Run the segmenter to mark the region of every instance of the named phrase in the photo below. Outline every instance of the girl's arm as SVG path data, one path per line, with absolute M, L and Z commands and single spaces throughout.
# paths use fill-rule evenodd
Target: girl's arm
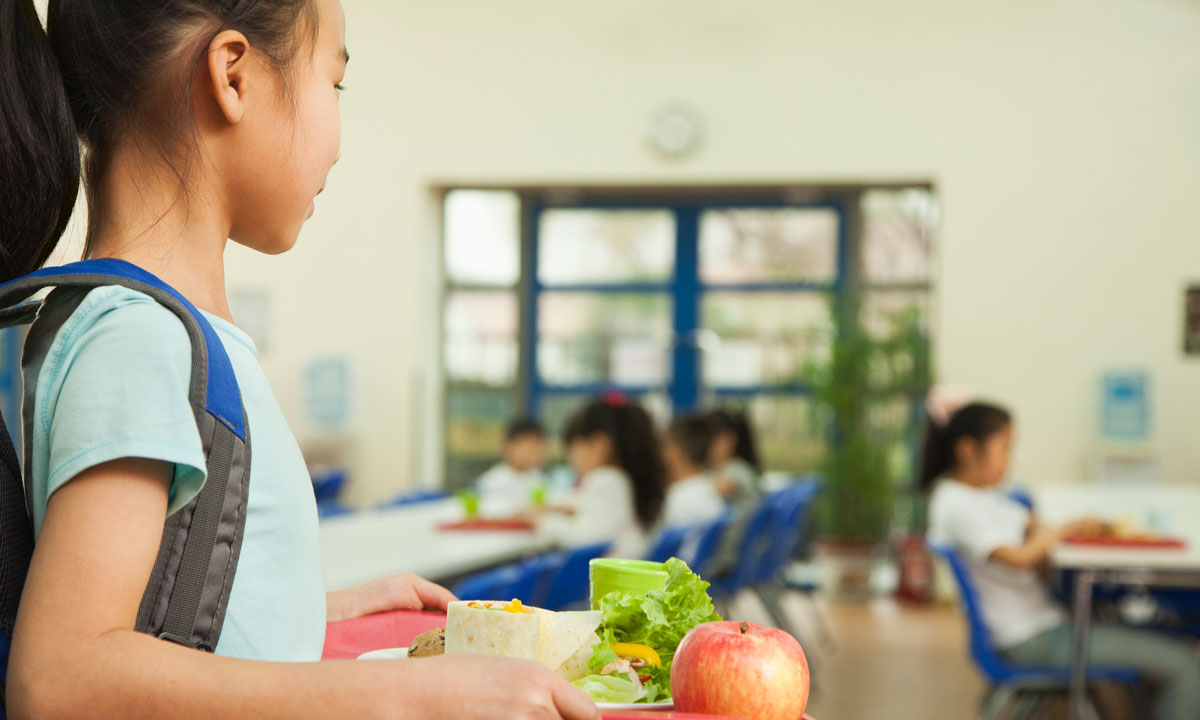
M 989 561 L 997 562 L 1017 569 L 1033 569 L 1047 560 L 1052 549 L 1066 538 L 1077 535 L 1089 535 L 1101 533 L 1105 523 L 1095 519 L 1088 518 L 1069 523 L 1057 529 L 1053 529 L 1036 522 L 1031 523 L 1024 543 L 1018 547 L 999 547 L 988 556 Z
M 535 663 L 469 655 L 402 661 L 299 663 L 267 663 L 219 657 L 162 641 L 131 629 L 156 555 L 166 512 L 170 465 L 159 461 L 124 459 L 89 468 L 52 495 L 24 590 L 15 631 L 6 691 L 7 710 L 10 718 L 178 718 L 182 719 L 241 718 L 531 718 L 594 720 L 599 715 L 587 696 Z

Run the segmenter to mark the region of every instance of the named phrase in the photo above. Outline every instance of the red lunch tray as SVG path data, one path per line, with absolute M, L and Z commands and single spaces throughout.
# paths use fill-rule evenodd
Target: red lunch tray
M 1113 548 L 1149 549 L 1186 549 L 1187 545 L 1185 541 L 1175 538 L 1139 539 L 1099 538 L 1074 538 L 1065 540 L 1069 545 L 1078 546 Z
M 439 531 L 497 531 L 530 532 L 535 528 L 531 522 L 516 520 L 475 518 L 470 520 L 443 523 L 438 526 Z
M 390 611 L 327 624 L 323 660 L 352 659 L 371 650 L 409 646 L 416 636 L 431 629 L 444 626 L 445 614 L 438 612 L 416 611 Z M 640 720 L 646 718 L 656 718 L 660 720 L 738 720 L 731 717 L 674 712 L 636 711 L 620 711 L 602 715 L 604 720 Z M 807 716 L 801 720 L 814 720 Z

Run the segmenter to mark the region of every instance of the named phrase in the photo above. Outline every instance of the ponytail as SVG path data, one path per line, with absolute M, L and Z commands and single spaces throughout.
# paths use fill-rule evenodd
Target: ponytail
M 1012 422 L 1011 412 L 999 406 L 973 401 L 956 412 L 943 424 L 936 423 L 932 419 L 928 422 L 923 453 L 922 470 L 919 479 L 919 488 L 924 491 L 929 491 L 937 480 L 957 467 L 957 446 L 960 439 L 969 438 L 981 445 L 990 437 L 1010 426 Z
M 0 283 L 37 270 L 47 259 L 65 230 L 75 204 L 80 180 L 80 145 L 59 66 L 43 29 L 32 0 L 0 0 Z
M 564 427 L 564 442 L 569 445 L 572 440 L 588 438 L 601 434 L 608 436 L 613 446 L 613 461 L 630 477 L 634 496 L 635 514 L 639 525 L 645 530 L 652 528 L 659 518 L 665 497 L 665 468 L 657 433 L 651 416 L 640 406 L 629 402 L 622 396 L 613 394 L 591 402 L 575 413 Z

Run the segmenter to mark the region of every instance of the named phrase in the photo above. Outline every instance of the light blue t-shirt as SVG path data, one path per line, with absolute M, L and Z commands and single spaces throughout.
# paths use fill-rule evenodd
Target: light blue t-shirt
M 39 534 L 49 496 L 86 468 L 119 458 L 137 457 L 161 460 L 175 464 L 169 511 L 178 509 L 197 494 L 205 478 L 205 466 L 200 437 L 188 399 L 192 347 L 182 322 L 169 310 L 142 293 L 119 287 L 92 289 L 60 329 L 48 351 L 37 380 L 31 454 L 31 501 L 35 531 Z M 251 435 L 251 469 L 245 532 L 217 654 L 242 658 L 281 661 L 315 661 L 321 657 L 327 608 L 319 558 L 317 511 L 306 464 L 257 360 L 257 352 L 249 336 L 228 322 L 205 312 L 228 353 L 241 391 Z

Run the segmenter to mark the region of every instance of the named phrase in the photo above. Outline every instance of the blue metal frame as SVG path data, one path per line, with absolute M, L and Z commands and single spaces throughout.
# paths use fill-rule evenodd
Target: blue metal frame
M 528 216 L 531 220 L 530 237 L 523 265 L 529 272 L 523 284 L 521 302 L 524 326 L 530 330 L 521 337 L 523 357 L 530 359 L 520 368 L 526 413 L 540 417 L 543 399 L 548 395 L 569 394 L 596 394 L 615 389 L 634 396 L 659 391 L 657 386 L 620 386 L 605 382 L 570 384 L 544 383 L 537 368 L 538 304 L 543 292 L 632 293 L 669 293 L 673 302 L 673 343 L 670 380 L 666 388 L 675 413 L 697 408 L 703 392 L 699 349 L 691 339 L 702 326 L 700 304 L 706 292 L 824 292 L 844 299 L 851 269 L 846 207 L 838 200 L 807 203 L 791 203 L 782 201 L 672 202 L 645 197 L 618 201 L 584 200 L 568 203 L 533 202 Z M 699 275 L 699 221 L 702 211 L 721 209 L 826 209 L 834 211 L 838 218 L 836 275 L 833 282 L 703 283 Z M 543 284 L 538 274 L 541 214 L 550 209 L 592 209 L 625 210 L 650 208 L 670 210 L 675 216 L 676 240 L 675 274 L 669 282 Z M 750 397 L 758 395 L 805 395 L 810 391 L 801 384 L 745 386 L 717 386 L 706 389 L 718 397 Z

